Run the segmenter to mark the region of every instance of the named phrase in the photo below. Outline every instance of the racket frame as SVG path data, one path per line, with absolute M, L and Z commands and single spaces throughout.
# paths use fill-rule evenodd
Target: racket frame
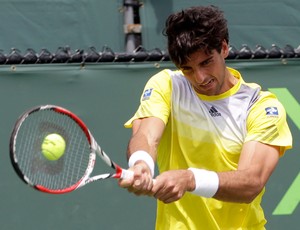
M 25 183 L 42 192 L 54 194 L 60 194 L 67 193 L 71 192 L 88 184 L 92 182 L 109 178 L 133 178 L 133 172 L 122 168 L 117 164 L 109 158 L 109 157 L 101 148 L 97 143 L 90 131 L 82 120 L 76 115 L 70 111 L 62 107 L 54 105 L 41 105 L 28 110 L 19 117 L 15 125 L 10 138 L 10 154 L 11 162 L 17 174 Z M 88 164 L 84 174 L 79 181 L 72 185 L 66 188 L 60 189 L 50 189 L 38 184 L 34 184 L 27 176 L 23 174 L 22 170 L 18 167 L 18 161 L 17 157 L 15 153 L 16 148 L 16 144 L 15 144 L 19 129 L 26 118 L 31 114 L 40 110 L 53 110 L 54 112 L 61 113 L 68 116 L 76 122 L 82 130 L 86 136 L 90 146 L 90 152 Z M 109 166 L 116 172 L 112 173 L 108 173 L 97 175 L 90 177 L 94 169 L 95 164 L 96 160 L 96 154 Z

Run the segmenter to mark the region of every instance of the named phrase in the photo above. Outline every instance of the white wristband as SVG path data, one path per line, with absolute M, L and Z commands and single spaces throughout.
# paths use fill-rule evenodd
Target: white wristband
M 137 162 L 137 161 L 142 160 L 147 164 L 150 169 L 152 177 L 154 176 L 154 168 L 155 168 L 153 159 L 152 158 L 149 153 L 145 152 L 147 151 L 140 150 L 135 152 L 130 156 L 128 163 L 128 166 L 131 167 Z
M 205 170 L 203 169 L 189 168 L 189 170 L 193 172 L 195 180 L 195 190 L 191 192 L 191 193 L 208 198 L 209 198 L 213 197 L 216 193 L 218 189 L 219 185 L 219 178 L 216 172 L 212 171 Z

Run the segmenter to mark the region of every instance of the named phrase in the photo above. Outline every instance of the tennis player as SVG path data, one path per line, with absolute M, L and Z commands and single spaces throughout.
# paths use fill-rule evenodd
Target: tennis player
M 214 6 L 187 8 L 169 16 L 166 22 L 165 33 L 168 39 L 168 50 L 171 59 L 179 70 L 163 70 L 150 78 L 145 87 L 140 101 L 140 105 L 133 117 L 124 125 L 133 131 L 128 147 L 129 168 L 134 171 L 134 179 L 119 180 L 119 185 L 138 195 L 153 195 L 158 201 L 156 224 L 156 230 L 198 230 L 237 229 L 258 230 L 265 229 L 266 220 L 261 205 L 266 183 L 277 165 L 279 159 L 292 145 L 292 137 L 286 119 L 286 113 L 282 105 L 272 93 L 262 90 L 258 84 L 245 82 L 238 71 L 226 66 L 225 61 L 229 51 L 229 40 L 227 22 L 221 10 Z M 156 162 L 160 174 L 153 180 Z

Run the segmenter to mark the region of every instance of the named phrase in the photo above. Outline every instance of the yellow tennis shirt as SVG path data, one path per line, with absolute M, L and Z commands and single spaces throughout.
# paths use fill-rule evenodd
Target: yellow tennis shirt
M 286 114 L 282 105 L 272 93 L 261 91 L 260 85 L 244 82 L 239 72 L 233 69 L 228 68 L 239 81 L 235 86 L 223 94 L 215 96 L 208 96 L 197 94 L 187 79 L 183 76 L 181 71 L 164 70 L 153 76 L 148 82 L 141 97 L 140 105 L 134 116 L 124 126 L 130 128 L 134 119 L 154 116 L 164 121 L 166 127 L 158 149 L 158 155 L 157 164 L 160 172 L 177 169 L 186 169 L 190 167 L 205 169 L 218 172 L 236 170 L 238 165 L 241 150 L 244 143 L 252 140 L 281 147 L 280 155 L 292 146 L 292 137 L 286 121 Z M 262 208 L 260 204 L 264 191 L 264 189 L 251 204 L 224 202 L 211 198 L 206 198 L 192 194 L 188 192 L 178 201 L 168 204 L 158 201 L 157 207 L 156 230 L 252 230 L 263 230 L 266 222 Z

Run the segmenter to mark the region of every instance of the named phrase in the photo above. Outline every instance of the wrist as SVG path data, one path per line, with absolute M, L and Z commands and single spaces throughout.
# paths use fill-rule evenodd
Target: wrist
M 213 197 L 216 193 L 218 189 L 219 185 L 219 178 L 216 172 L 202 169 L 192 168 L 187 169 L 191 171 L 192 171 L 194 175 L 195 184 L 195 188 L 191 193 L 201 196 L 209 198 Z
M 154 171 L 155 167 L 153 159 L 150 155 L 150 154 L 145 151 L 141 150 L 139 150 L 131 154 L 130 158 L 129 156 L 128 165 L 129 167 L 133 167 L 137 161 L 144 161 L 146 163 L 150 170 L 152 177 L 154 176 Z

